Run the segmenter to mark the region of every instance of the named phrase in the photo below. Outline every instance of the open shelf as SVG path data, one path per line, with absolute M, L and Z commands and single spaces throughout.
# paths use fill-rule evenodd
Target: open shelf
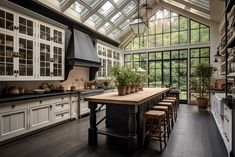
M 227 78 L 235 78 L 235 72 L 231 72 L 233 73 L 229 73 L 227 76 Z
M 231 48 L 234 47 L 235 41 L 235 36 L 232 36 L 234 37 L 230 37 L 232 38 L 228 41 L 227 48 Z

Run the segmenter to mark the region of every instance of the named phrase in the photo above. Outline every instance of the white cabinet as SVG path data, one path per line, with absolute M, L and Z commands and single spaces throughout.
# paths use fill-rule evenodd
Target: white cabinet
M 71 118 L 71 98 L 70 94 L 66 95 L 52 97 L 49 97 L 32 100 L 28 100 L 20 103 L 18 101 L 6 103 L 0 105 L 0 142 L 17 136 L 23 134 L 57 123 Z M 76 115 L 79 113 L 75 110 L 74 109 L 74 113 L 76 111 Z
M 228 106 L 224 104 L 224 126 L 223 124 L 224 128 L 224 133 L 223 131 L 224 137 L 224 141 L 228 151 L 229 153 L 232 149 L 232 111 L 229 107 L 228 109 Z
M 78 119 L 79 113 L 79 109 L 80 111 L 79 107 L 79 103 L 80 103 L 78 98 L 78 94 L 76 95 L 72 95 L 71 98 L 71 118 L 72 118 Z
M 116 49 L 98 43 L 97 46 L 97 52 L 99 59 L 100 57 L 101 63 L 101 67 L 97 73 L 97 78 L 100 79 L 107 79 L 107 77 L 110 77 L 110 68 L 114 66 L 115 65 L 120 65 L 121 63 L 120 58 L 120 51 Z
M 63 80 L 64 76 L 64 55 L 65 57 L 64 48 L 64 30 L 63 30 L 51 25 L 45 24 L 39 21 L 19 13 L 0 7 L 0 81 L 9 80 Z
M 0 120 L 1 124 L 0 127 L 0 141 L 1 141 L 20 135 L 26 133 L 28 128 L 28 114 L 27 105 L 21 104 L 23 105 L 15 106 L 14 104 L 9 106 L 3 107 L 0 108 Z
M 30 107 L 29 116 L 30 114 L 30 129 L 31 131 L 37 129 L 50 125 L 52 122 L 52 105 L 48 104 L 42 104 L 42 105 L 34 107 Z
M 40 63 L 37 70 L 39 71 L 38 74 L 38 78 L 39 76 L 40 80 L 47 79 L 58 80 L 63 79 L 64 73 L 64 30 L 60 29 L 44 23 L 40 22 L 38 24 L 38 32 L 39 36 L 38 45 L 39 54 L 38 59 L 39 57 L 39 63 Z
M 80 117 L 84 115 L 89 113 L 90 111 L 89 106 L 88 108 L 88 104 L 89 102 L 84 100 L 84 98 L 81 98 L 80 101 Z
M 1 80 L 22 80 L 33 79 L 35 75 L 35 71 L 33 67 L 35 60 L 35 22 L 34 20 L 26 16 L 21 15 L 0 7 L 0 31 L 1 29 L 0 38 L 0 76 Z

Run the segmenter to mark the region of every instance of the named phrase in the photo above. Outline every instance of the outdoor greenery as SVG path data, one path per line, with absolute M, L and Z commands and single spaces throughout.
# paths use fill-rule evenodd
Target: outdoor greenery
M 190 89 L 198 93 L 199 93 L 199 98 L 205 98 L 207 96 L 210 89 L 210 78 L 215 70 L 217 69 L 212 66 L 208 64 L 200 63 L 196 66 L 195 72 L 195 76 L 190 82 Z
M 146 48 L 147 43 L 146 42 L 148 37 L 148 42 L 149 48 L 162 46 L 179 45 L 191 43 L 202 43 L 209 42 L 209 38 L 210 34 L 209 27 L 200 23 L 183 16 L 175 13 L 166 9 L 161 9 L 153 16 L 149 19 L 149 24 L 148 35 L 144 34 L 144 35 L 137 36 L 130 41 L 125 48 L 125 50 L 133 50 Z M 188 36 L 189 32 L 191 37 L 188 41 Z M 188 20 L 190 23 L 189 27 L 188 25 Z

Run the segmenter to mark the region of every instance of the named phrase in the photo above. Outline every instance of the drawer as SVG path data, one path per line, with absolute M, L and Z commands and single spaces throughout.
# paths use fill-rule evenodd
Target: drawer
M 29 104 L 27 103 L 20 103 L 20 104 L 17 102 L 14 102 L 4 105 L 3 104 L 0 108 L 0 113 L 12 111 L 23 109 L 27 109 L 29 106 Z
M 68 110 L 54 114 L 54 122 L 59 122 L 65 120 L 70 119 L 70 110 Z
M 58 103 L 54 105 L 54 110 L 55 114 L 57 112 L 66 111 L 64 110 L 69 110 L 70 108 L 70 101 L 68 101 L 64 102 Z
M 56 103 L 60 103 L 61 101 L 65 102 L 63 101 L 70 101 L 70 96 L 66 95 L 64 96 L 54 97 L 53 102 Z
M 77 93 L 76 95 L 72 95 L 71 97 L 71 101 L 78 101 L 79 97 Z

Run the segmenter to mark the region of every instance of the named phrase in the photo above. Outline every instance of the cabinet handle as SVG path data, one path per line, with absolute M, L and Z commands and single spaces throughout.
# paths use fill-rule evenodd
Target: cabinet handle
M 50 105 L 50 110 L 52 107 L 52 105 Z
M 63 103 L 62 105 L 62 109 L 64 107 Z
M 40 105 L 42 102 L 42 100 L 40 100 Z
M 63 117 L 65 115 L 62 114 L 61 116 Z
M 10 106 L 12 107 L 13 110 L 15 107 L 15 105 Z
M 17 30 L 20 28 L 18 26 L 14 26 L 14 29 Z

